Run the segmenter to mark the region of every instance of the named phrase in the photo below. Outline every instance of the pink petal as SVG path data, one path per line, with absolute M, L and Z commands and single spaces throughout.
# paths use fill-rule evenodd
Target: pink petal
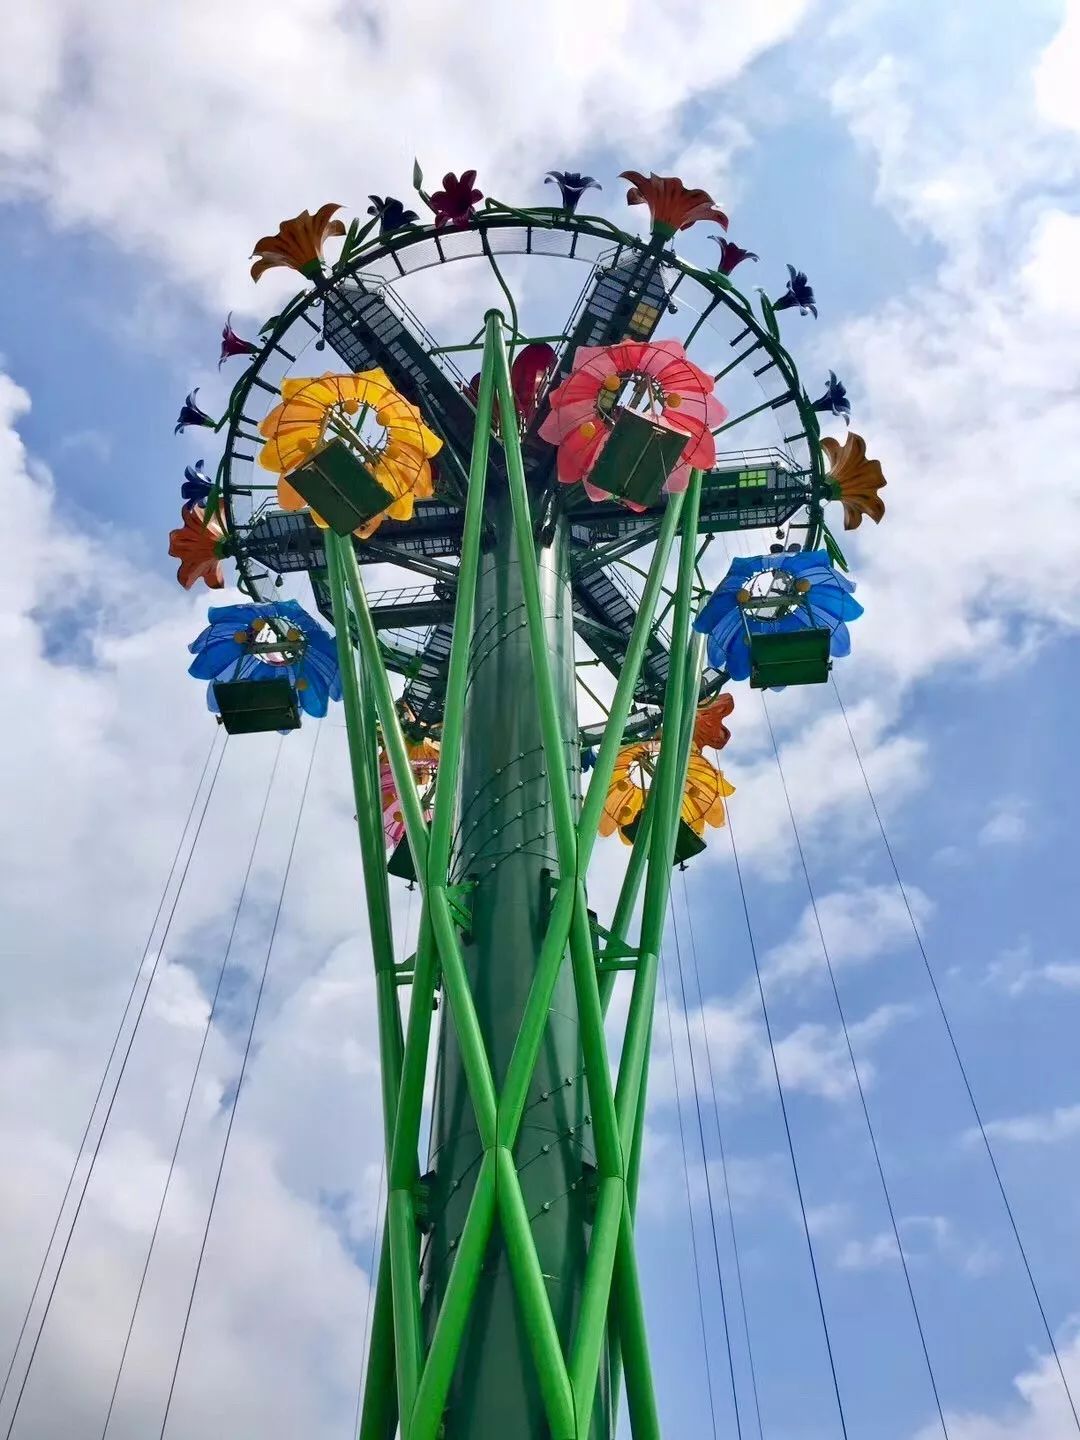
M 608 437 L 609 430 L 599 425 L 596 434 L 588 438 L 581 435 L 580 428 L 575 431 L 559 446 L 557 465 L 558 479 L 563 483 L 573 483 L 583 479 L 593 467 Z
M 555 444 L 562 444 L 568 439 L 572 432 L 588 421 L 595 419 L 596 409 L 594 399 L 584 399 L 552 408 L 537 432 L 541 438 Z
M 689 482 L 691 466 L 684 460 L 680 460 L 680 462 L 673 470 L 662 488 L 665 493 L 679 493 L 685 491 Z
M 601 501 L 611 499 L 610 493 L 592 484 L 586 480 L 583 483 L 583 487 L 588 497 L 594 501 Z

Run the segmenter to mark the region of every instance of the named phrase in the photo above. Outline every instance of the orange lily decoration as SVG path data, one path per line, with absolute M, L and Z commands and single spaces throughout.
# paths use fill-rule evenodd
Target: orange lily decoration
M 177 581 L 188 590 L 201 578 L 209 588 L 218 589 L 223 588 L 224 582 L 221 547 L 227 533 L 223 522 L 216 512 L 207 519 L 203 507 L 191 504 L 182 509 L 182 526 L 170 532 L 168 554 L 181 561 L 177 574 Z
M 315 278 L 321 273 L 323 245 L 328 238 L 345 235 L 346 229 L 342 221 L 330 219 L 341 206 L 327 203 L 312 216 L 306 209 L 295 217 L 281 221 L 277 234 L 263 237 L 256 242 L 253 252 L 256 262 L 251 268 L 251 276 L 256 282 L 266 270 L 275 267 L 293 268 L 309 278 Z
M 718 208 L 710 195 L 702 189 L 688 189 L 678 177 L 662 177 L 651 173 L 647 178 L 640 172 L 630 170 L 621 173 L 620 178 L 629 180 L 632 186 L 627 195 L 628 205 L 647 204 L 651 215 L 653 236 L 669 239 L 677 230 L 685 229 L 702 220 L 714 221 L 726 230 L 728 226 L 728 216 Z
M 697 709 L 693 733 L 693 743 L 699 750 L 708 748 L 720 751 L 731 740 L 730 731 L 724 721 L 734 710 L 734 697 L 725 690 Z
M 879 524 L 885 513 L 885 504 L 878 491 L 886 484 L 879 461 L 867 459 L 865 439 L 850 430 L 843 445 L 832 437 L 822 438 L 821 445 L 828 459 L 831 496 L 843 503 L 845 531 L 858 528 L 865 514 Z

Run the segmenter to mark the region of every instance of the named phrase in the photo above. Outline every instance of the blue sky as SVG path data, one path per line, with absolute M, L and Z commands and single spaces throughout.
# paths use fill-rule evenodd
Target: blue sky
M 811 275 L 821 319 L 786 317 L 785 333 L 811 393 L 831 367 L 848 383 L 856 428 L 885 466 L 887 518 L 844 542 L 867 610 L 837 676 L 995 1148 L 1062 1358 L 1080 1396 L 1080 1084 L 1075 1059 L 1080 983 L 1071 809 L 1080 614 L 1080 270 L 1080 9 L 1074 4 L 812 4 L 674 6 L 666 23 L 634 0 L 608 0 L 593 19 L 606 44 L 581 43 L 577 7 L 552 0 L 511 23 L 499 7 L 370 4 L 365 25 L 328 0 L 281 6 L 191 4 L 179 15 L 148 17 L 134 4 L 43 1 L 15 20 L 0 65 L 0 254 L 0 471 L 10 540 L 0 584 L 13 764 L 0 881 L 12 976 L 0 1020 L 0 1228 L 15 1259 L 0 1282 L 0 1356 L 5 1366 L 210 735 L 200 691 L 183 673 L 206 597 L 180 592 L 165 552 L 184 464 L 214 449 L 214 436 L 171 434 L 178 403 L 194 383 L 211 411 L 233 381 L 214 367 L 225 312 L 249 335 L 280 293 L 245 276 L 251 243 L 284 216 L 331 198 L 362 214 L 369 192 L 405 194 L 414 153 L 429 175 L 476 164 L 485 190 L 538 201 L 548 167 L 582 168 L 603 180 L 602 208 L 623 217 L 621 168 L 655 169 L 708 188 L 731 216 L 731 236 L 762 255 L 749 281 L 778 294 L 789 260 Z M 379 1176 L 374 1033 L 340 715 L 323 728 L 255 1055 L 245 1087 L 169 1435 L 345 1436 L 351 1422 Z M 1000 1203 L 830 688 L 768 701 L 904 1240 L 952 1440 L 1063 1440 L 1074 1428 Z M 740 689 L 724 766 L 807 1204 L 850 1435 L 870 1440 L 923 1440 L 940 1432 L 816 938 L 758 696 Z M 100 1425 L 273 753 L 258 740 L 228 757 L 14 1434 L 43 1440 Z M 709 1028 L 766 1438 L 816 1440 L 840 1434 L 726 834 L 686 875 L 706 1004 L 688 997 L 700 1081 Z M 286 746 L 220 1024 L 214 1026 L 112 1429 L 120 1440 L 158 1423 L 244 1030 L 315 727 Z M 640 1230 L 666 1433 L 709 1435 L 666 1020 L 660 1009 Z M 678 986 L 673 1013 L 719 1428 L 734 1430 Z M 745 1434 L 755 1434 L 723 1208 L 717 1215 Z M 484 293 L 467 285 L 451 297 L 422 292 L 446 329 L 476 330 Z M 593 897 L 608 900 L 620 857 L 601 847 Z M 721 1190 L 709 1093 L 704 1120 L 714 1198 Z M 684 963 L 691 957 L 681 880 L 674 906 Z M 702 261 L 712 247 L 694 230 L 679 250 Z

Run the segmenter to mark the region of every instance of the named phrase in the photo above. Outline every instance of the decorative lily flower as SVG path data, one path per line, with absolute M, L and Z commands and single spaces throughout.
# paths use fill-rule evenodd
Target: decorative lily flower
M 784 294 L 772 303 L 773 310 L 777 311 L 798 306 L 800 314 L 811 313 L 816 319 L 818 314 L 813 290 L 805 273 L 788 264 L 789 280 Z
M 315 718 L 326 716 L 329 699 L 341 700 L 341 686 L 335 639 L 293 599 L 275 602 L 212 607 L 208 613 L 209 624 L 188 647 L 195 657 L 188 670 L 193 677 L 208 680 L 208 710 L 218 713 L 212 685 L 215 681 L 264 680 L 287 677 L 296 691 L 301 708 Z M 269 622 L 279 620 L 288 631 L 281 652 L 253 650 L 255 645 L 272 644 L 278 633 Z
M 831 437 L 822 438 L 821 444 L 828 460 L 831 498 L 840 500 L 843 505 L 845 530 L 857 529 L 866 514 L 878 524 L 885 515 L 885 503 L 877 492 L 886 484 L 880 462 L 866 458 L 866 440 L 850 430 L 844 444 Z
M 724 748 L 731 738 L 730 731 L 724 722 L 734 709 L 734 698 L 728 691 L 722 691 L 714 698 L 698 708 L 695 719 L 693 734 L 693 743 L 699 749 L 713 749 L 718 751 Z
M 195 387 L 187 396 L 179 414 L 174 430 L 174 434 L 182 433 L 186 427 L 194 425 L 215 428 L 216 422 L 199 407 L 196 400 L 199 387 Z
M 526 346 L 516 355 L 511 370 L 511 386 L 519 415 L 527 424 L 536 413 L 542 388 L 557 362 L 557 356 L 551 346 L 545 343 L 534 343 Z
M 617 831 L 624 843 L 631 843 L 625 832 L 639 816 L 644 806 L 651 780 L 653 765 L 660 746 L 658 739 L 635 742 L 623 747 L 617 755 L 610 785 L 601 814 L 598 828 L 601 836 L 609 836 Z M 706 825 L 718 827 L 725 823 L 724 798 L 734 793 L 734 789 L 716 766 L 695 747 L 691 751 L 680 816 L 700 837 Z
M 447 226 L 459 226 L 467 224 L 474 214 L 474 205 L 483 198 L 482 192 L 474 188 L 477 173 L 475 169 L 464 171 L 459 179 L 452 171 L 444 175 L 442 183 L 443 188 L 432 195 L 429 202 L 435 216 L 436 229 L 441 229 Z
M 751 669 L 747 628 L 756 633 L 781 633 L 813 628 L 827 629 L 831 632 L 830 653 L 833 659 L 849 655 L 851 646 L 847 623 L 863 614 L 862 606 L 853 599 L 854 584 L 831 567 L 826 551 L 802 551 L 792 554 L 734 558 L 729 571 L 694 622 L 694 630 L 707 636 L 708 661 L 715 669 L 724 669 L 733 680 L 748 679 Z
M 555 351 L 547 343 L 532 343 L 524 347 L 517 354 L 511 367 L 511 386 L 515 401 L 515 408 L 520 419 L 527 425 L 533 418 L 538 407 L 541 392 L 546 381 L 556 364 L 557 358 Z M 480 378 L 478 373 L 473 376 L 464 393 L 474 406 L 478 403 Z M 493 409 L 497 423 L 499 414 L 497 397 Z
M 378 759 L 384 835 L 389 849 L 393 849 L 405 837 L 406 831 L 402 809 L 389 760 L 385 750 L 380 748 Z M 417 742 L 406 742 L 406 750 L 418 788 L 426 789 L 437 770 L 440 751 L 437 743 L 425 738 Z M 431 812 L 425 812 L 425 819 L 430 820 Z
M 186 589 L 190 589 L 199 578 L 211 589 L 224 588 L 224 578 L 222 562 L 223 544 L 227 533 L 224 523 L 217 513 L 207 517 L 203 507 L 195 504 L 187 504 L 182 509 L 182 526 L 170 532 L 168 554 L 181 561 L 177 574 L 177 581 Z
M 376 195 L 369 195 L 370 204 L 367 211 L 369 215 L 378 217 L 380 221 L 379 233 L 381 238 L 405 227 L 415 225 L 419 219 L 417 213 L 405 207 L 402 202 L 392 197 L 380 197 Z
M 701 838 L 706 826 L 721 828 L 727 823 L 724 800 L 735 792 L 735 787 L 727 780 L 722 771 L 696 748 L 692 748 L 688 764 L 687 778 L 681 809 L 681 818 Z
M 676 177 L 645 176 L 639 172 L 628 170 L 619 176 L 632 182 L 626 198 L 629 205 L 647 204 L 651 215 L 653 235 L 666 239 L 702 220 L 714 221 L 726 230 L 729 218 L 718 208 L 710 195 L 702 189 L 689 189 Z
M 847 399 L 845 386 L 839 381 L 835 373 L 830 370 L 828 385 L 826 391 L 811 407 L 816 411 L 831 413 L 836 416 L 843 418 L 846 424 L 850 423 L 851 402 Z
M 545 176 L 545 183 L 556 183 L 560 190 L 564 211 L 569 214 L 575 213 L 582 196 L 588 188 L 603 188 L 593 177 L 574 172 L 563 172 L 552 170 Z
M 307 504 L 285 477 L 309 459 L 325 443 L 336 436 L 354 444 L 371 476 L 387 491 L 387 507 L 355 530 L 362 539 L 370 536 L 386 518 L 411 520 L 415 500 L 430 498 L 434 492 L 430 459 L 442 448 L 442 442 L 422 421 L 419 409 L 396 391 L 380 368 L 354 374 L 288 379 L 282 385 L 282 402 L 269 412 L 258 428 L 267 441 L 259 456 L 260 465 L 279 474 L 278 500 L 283 510 L 305 509 Z M 380 443 L 374 446 L 363 443 L 348 422 L 363 407 L 370 407 L 385 433 Z M 325 528 L 321 517 L 312 512 L 314 522 Z
M 266 270 L 276 267 L 292 268 L 312 279 L 317 278 L 322 272 L 322 250 L 327 238 L 346 235 L 346 228 L 342 221 L 330 219 L 342 206 L 328 203 L 322 206 L 313 216 L 306 209 L 294 218 L 281 221 L 277 234 L 266 236 L 257 241 L 252 253 L 257 259 L 251 270 L 252 279 L 257 281 Z
M 730 275 L 734 268 L 747 259 L 757 261 L 760 257 L 755 253 L 741 247 L 726 238 L 718 236 L 710 236 L 719 245 L 721 258 L 717 268 L 720 274 Z
M 185 480 L 181 487 L 181 496 L 184 501 L 201 504 L 209 497 L 214 484 L 204 469 L 204 460 L 200 459 L 193 465 L 186 466 L 184 472 Z
M 231 326 L 231 311 L 222 332 L 222 344 L 219 362 L 219 369 L 226 359 L 239 355 L 251 356 L 258 354 L 259 348 L 255 343 L 244 340 L 235 333 Z
M 716 448 L 712 431 L 726 419 L 727 410 L 713 394 L 714 379 L 689 360 L 681 343 L 675 339 L 656 342 L 625 342 L 611 346 L 581 346 L 576 350 L 571 375 L 550 394 L 550 412 L 538 432 L 540 437 L 558 446 L 557 475 L 563 485 L 582 481 L 591 500 L 609 499 L 608 493 L 588 481 L 613 428 L 613 400 L 627 379 L 638 380 L 649 395 L 653 419 L 691 437 L 663 487 L 667 493 L 685 490 L 691 468 L 709 469 L 715 464 Z

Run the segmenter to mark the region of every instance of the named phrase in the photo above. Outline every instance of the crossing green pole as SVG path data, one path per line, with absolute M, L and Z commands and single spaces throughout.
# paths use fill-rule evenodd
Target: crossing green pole
M 431 1348 L 417 1401 L 415 1437 L 427 1436 L 433 1411 L 439 1410 L 445 1440 L 509 1436 L 521 1440 L 611 1440 L 605 1382 L 589 1415 L 576 1413 L 565 1364 L 579 1315 L 592 1207 L 582 1179 L 583 1164 L 596 1164 L 587 1090 L 583 1083 L 575 985 L 563 953 L 575 896 L 579 764 L 567 522 L 561 518 L 542 542 L 533 531 L 539 501 L 515 467 L 513 497 L 505 470 L 521 462 L 506 427 L 515 412 L 503 376 L 499 404 L 503 454 L 488 464 L 484 546 L 480 559 L 473 625 L 461 635 L 468 659 L 461 714 L 460 773 L 450 880 L 471 883 L 471 921 L 461 940 L 463 973 L 474 1003 L 478 1035 L 461 1035 L 442 1012 L 429 1169 L 430 1192 L 424 1303 Z M 491 1149 L 485 1099 L 474 1105 L 469 1049 L 479 1039 L 488 1058 L 499 1103 Z M 510 1085 L 507 1078 L 538 972 L 547 1003 L 534 1005 Z M 501 321 L 490 314 L 485 323 L 492 346 Z M 554 919 L 557 937 L 544 944 Z
M 395 959 L 379 795 L 375 780 L 377 772 L 377 747 L 370 699 L 362 692 L 351 642 L 341 548 L 352 543 L 326 531 L 326 551 L 355 804 L 376 980 L 376 999 L 381 1066 L 384 1134 L 388 1152 L 395 1128 L 404 1049 L 400 1010 L 394 972 Z M 364 1401 L 361 1440 L 384 1440 L 392 1432 L 397 1410 L 394 1380 L 404 1370 L 393 1340 L 394 1308 L 390 1298 L 389 1229 L 384 1234 Z

